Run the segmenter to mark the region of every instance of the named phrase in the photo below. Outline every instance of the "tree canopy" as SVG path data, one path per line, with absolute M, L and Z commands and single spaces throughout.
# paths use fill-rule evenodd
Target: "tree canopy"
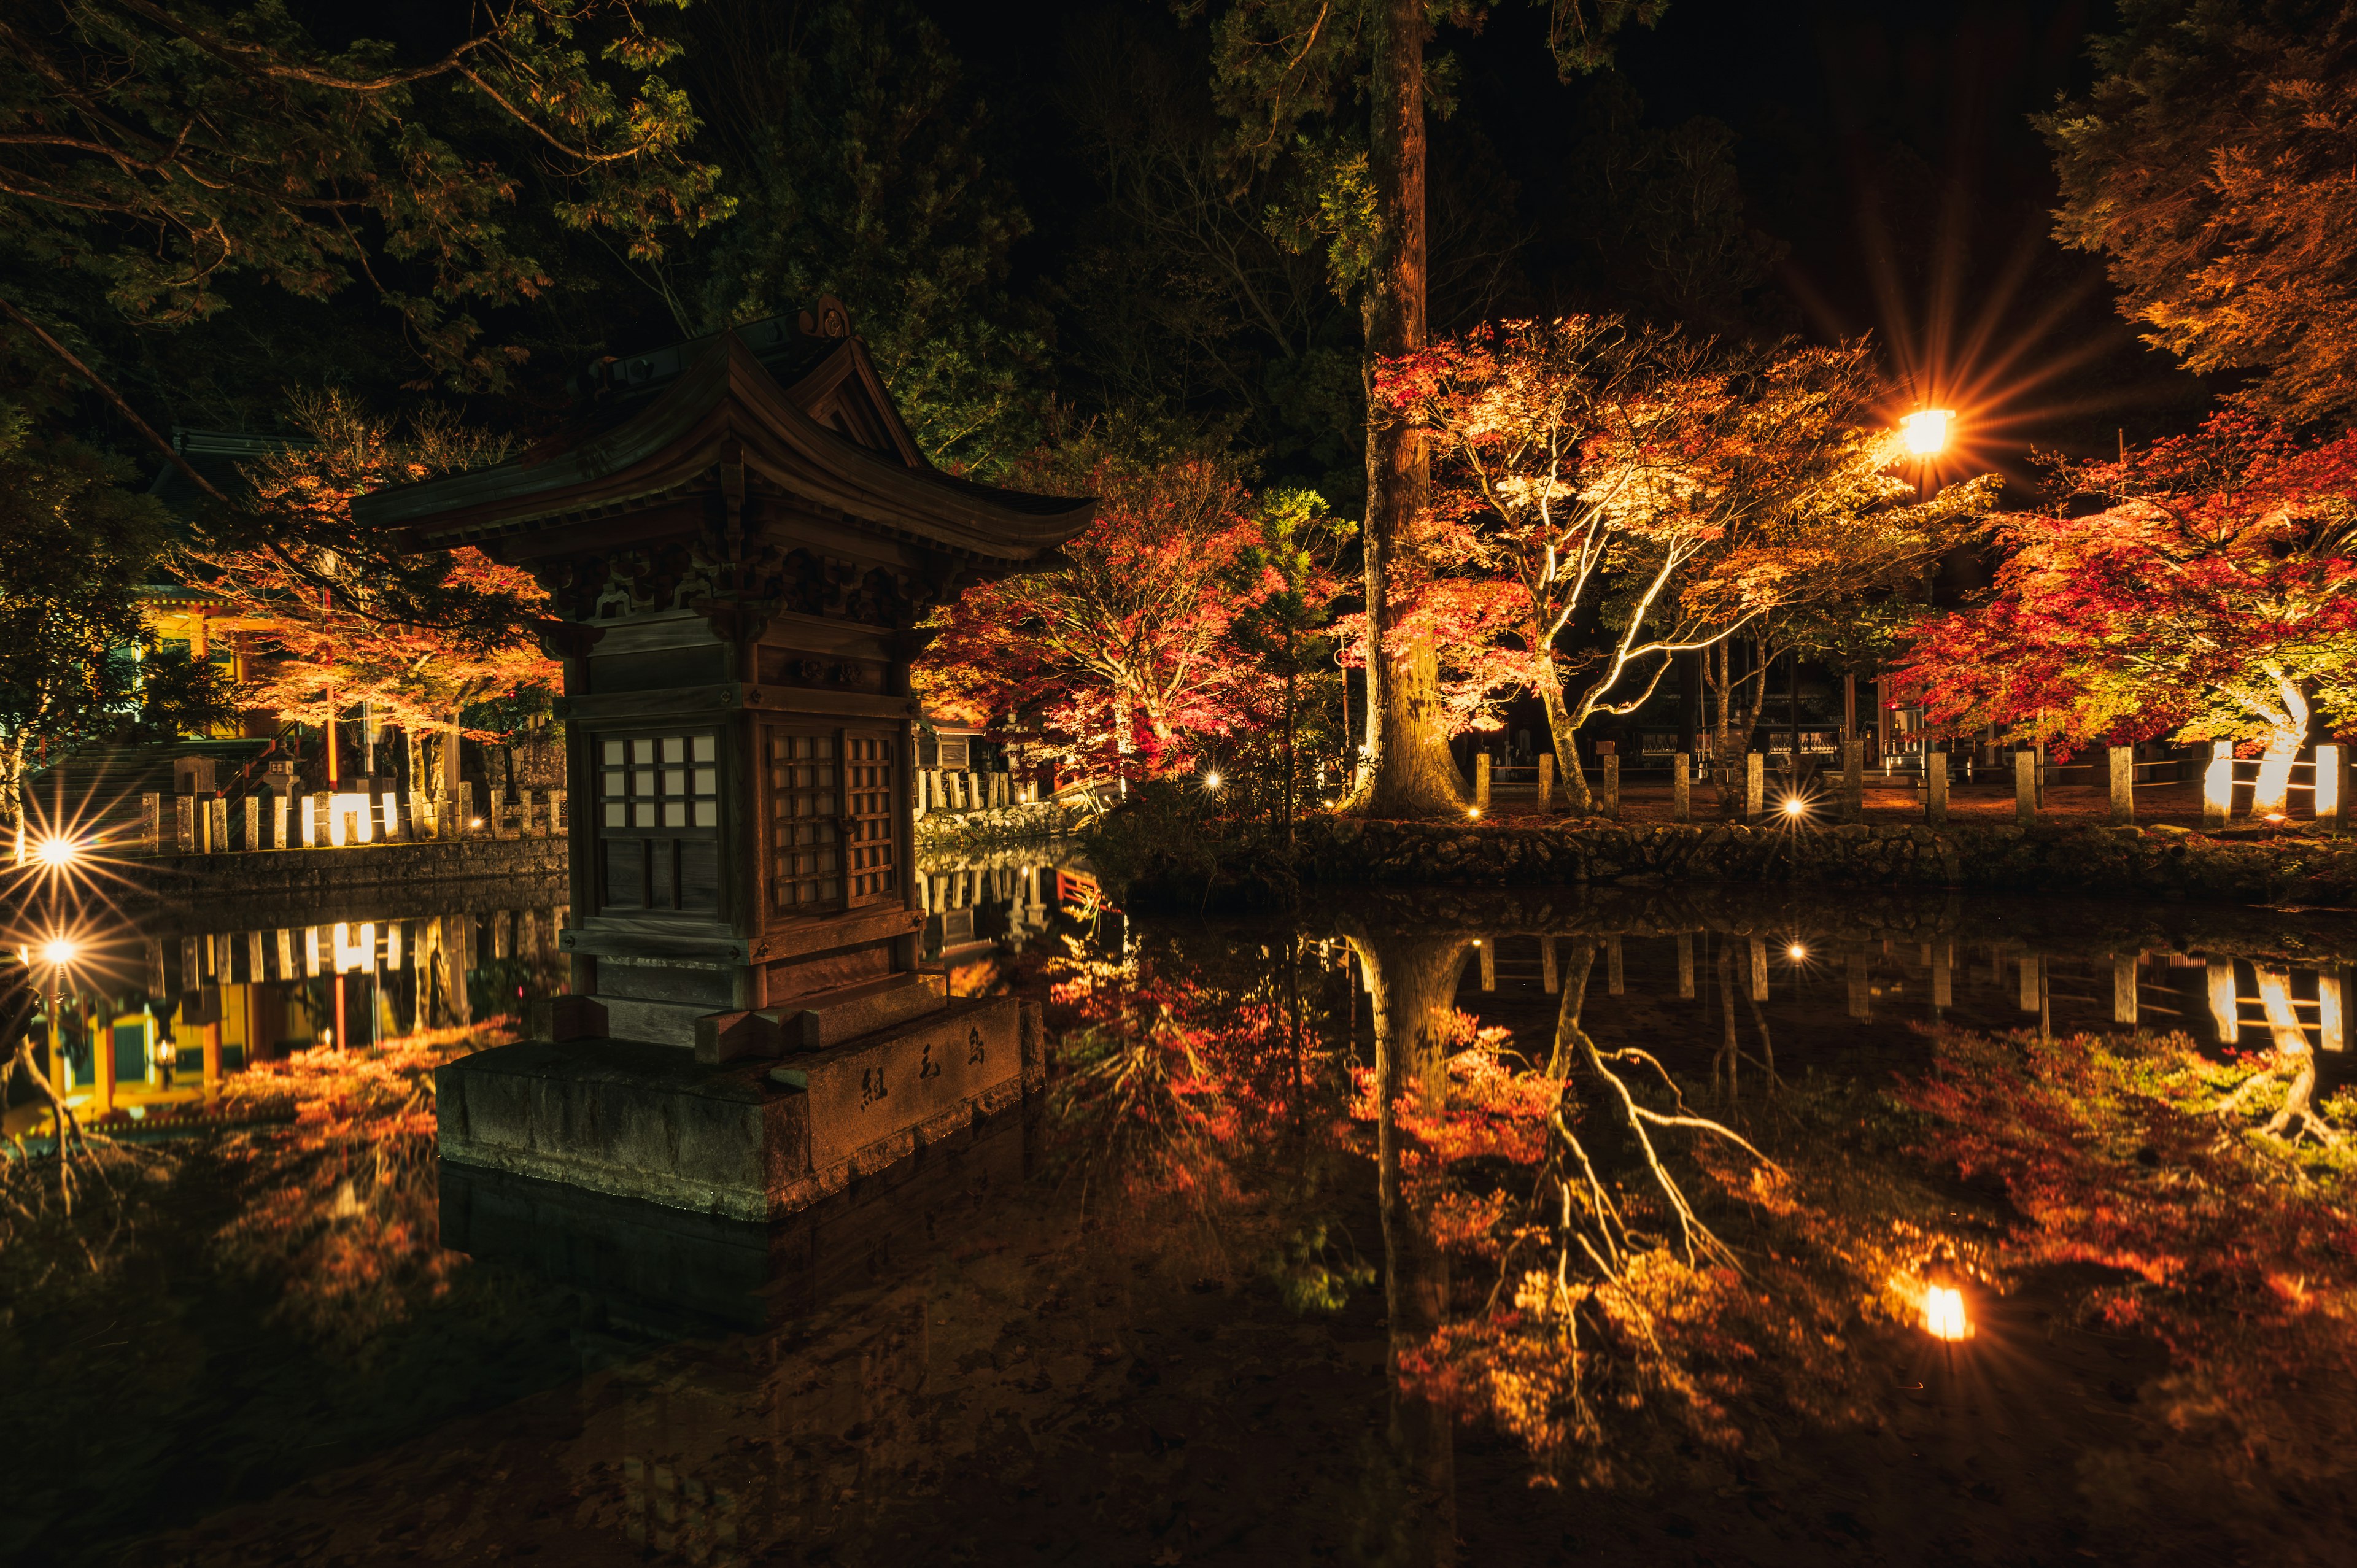
M 2092 40 L 2097 79 L 2087 99 L 2064 102 L 2040 123 L 2054 151 L 2063 197 L 2054 231 L 2065 244 L 2104 255 L 2124 314 L 2147 327 L 2147 339 L 2198 371 L 2251 372 L 2235 400 L 2261 413 L 2298 423 L 2357 411 L 2357 8 L 2341 0 L 2124 0 L 2118 31 Z

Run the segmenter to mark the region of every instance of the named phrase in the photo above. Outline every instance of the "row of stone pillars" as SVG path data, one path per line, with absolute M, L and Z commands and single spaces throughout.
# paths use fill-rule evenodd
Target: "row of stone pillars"
M 2314 818 L 2341 832 L 2349 827 L 2352 780 L 2350 747 L 2328 743 L 2315 747 L 2314 774 L 2311 789 Z M 2229 742 L 2216 742 L 2204 779 L 2203 816 L 2205 826 L 2223 826 L 2232 819 L 2234 762 Z M 1840 780 L 1835 805 L 1838 822 L 1863 822 L 1864 741 L 1842 742 Z M 2131 825 L 2136 819 L 2133 746 L 2112 746 L 2107 753 L 2111 822 Z M 2017 820 L 2026 825 L 2035 822 L 2044 805 L 2043 763 L 2034 752 L 2024 748 L 2014 753 Z M 1926 751 L 1921 797 L 1925 822 L 1943 824 L 1948 819 L 1949 772 L 1946 753 Z M 1765 754 L 1744 754 L 1743 820 L 1756 823 L 1767 816 Z M 1600 757 L 1594 795 L 1598 812 L 1610 819 L 1619 815 L 1620 758 L 1610 753 Z M 1680 753 L 1673 758 L 1672 817 L 1681 822 L 1692 821 L 1692 757 Z M 1492 804 L 1491 757 L 1479 753 L 1475 758 L 1475 814 L 1487 815 Z M 1543 816 L 1552 810 L 1555 757 L 1544 755 L 1538 761 L 1538 810 Z M 1795 794 L 1793 816 L 1808 808 Z

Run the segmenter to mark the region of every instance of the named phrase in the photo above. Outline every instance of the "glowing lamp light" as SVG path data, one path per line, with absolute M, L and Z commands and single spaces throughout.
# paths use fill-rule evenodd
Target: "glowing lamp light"
M 1788 957 L 1795 961 L 1806 960 L 1807 950 L 1803 944 L 1796 942 L 1790 945 L 1787 950 Z
M 79 954 L 78 943 L 67 939 L 55 939 L 45 943 L 41 950 L 44 961 L 53 966 L 61 967 L 71 963 Z
M 2280 823 L 2287 819 L 2284 813 L 2276 812 L 2266 813 L 2263 820 L 2270 824 Z
M 1973 1331 L 1966 1316 L 1961 1291 L 1952 1287 L 1931 1285 L 1926 1288 L 1923 1305 L 1923 1322 L 1926 1332 L 1936 1339 L 1953 1343 L 1969 1337 Z
M 53 869 L 61 869 L 74 864 L 80 858 L 81 847 L 73 839 L 59 836 L 42 840 L 36 848 L 35 856 L 41 864 Z
M 1207 789 L 1216 790 L 1222 787 L 1222 776 L 1216 771 L 1210 771 L 1204 777 L 1204 785 Z
M 1782 804 L 1782 811 L 1788 818 L 1798 818 L 1805 814 L 1807 808 L 1805 801 L 1799 797 L 1793 796 L 1785 799 Z
M 483 824 L 482 819 L 479 817 L 470 818 L 469 824 L 470 828 L 479 829 Z
M 1469 819 L 1477 820 L 1481 816 L 1481 809 L 1476 806 L 1468 808 L 1467 814 Z
M 1949 427 L 1955 415 L 1953 410 L 1924 409 L 1907 415 L 1900 423 L 1902 436 L 1909 454 L 1921 457 L 1927 457 L 1943 453 L 1947 443 Z

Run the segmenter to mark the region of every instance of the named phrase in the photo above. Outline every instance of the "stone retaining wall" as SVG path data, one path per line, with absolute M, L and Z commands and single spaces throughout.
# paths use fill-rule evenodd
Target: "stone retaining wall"
M 1585 823 L 1551 826 L 1393 822 L 1326 818 L 1300 824 L 1301 879 L 1307 883 L 1529 886 L 1706 880 L 1859 886 L 1906 886 L 2345 907 L 2357 905 L 2357 839 L 2258 829 L 2212 835 L 2176 829 L 1867 826 L 1811 827 Z
M 426 884 L 484 878 L 544 880 L 563 878 L 567 869 L 567 844 L 563 838 L 486 839 L 160 856 L 124 863 L 122 875 L 156 898 L 174 900 L 262 896 L 294 899 L 377 887 L 413 887 Z

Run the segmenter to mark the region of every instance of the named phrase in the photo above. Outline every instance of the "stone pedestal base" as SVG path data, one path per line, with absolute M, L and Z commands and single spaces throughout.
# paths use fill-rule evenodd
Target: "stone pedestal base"
M 730 1219 L 451 1161 L 440 1166 L 442 1244 L 480 1259 L 511 1264 L 597 1298 L 606 1323 L 616 1329 L 668 1337 L 725 1327 L 759 1330 L 803 1315 L 839 1294 L 888 1279 L 941 1240 L 954 1236 L 1021 1185 L 1030 1156 L 1026 1117 L 1011 1113 L 982 1119 L 775 1223 Z
M 477 1053 L 437 1069 L 438 1148 L 444 1163 L 497 1171 L 728 1220 L 770 1223 L 805 1209 L 995 1114 L 1014 1110 L 1044 1080 L 1042 1064 L 1024 1060 L 1016 1001 L 959 1001 L 822 1050 L 708 1063 L 678 1047 L 616 1040 L 527 1041 Z

